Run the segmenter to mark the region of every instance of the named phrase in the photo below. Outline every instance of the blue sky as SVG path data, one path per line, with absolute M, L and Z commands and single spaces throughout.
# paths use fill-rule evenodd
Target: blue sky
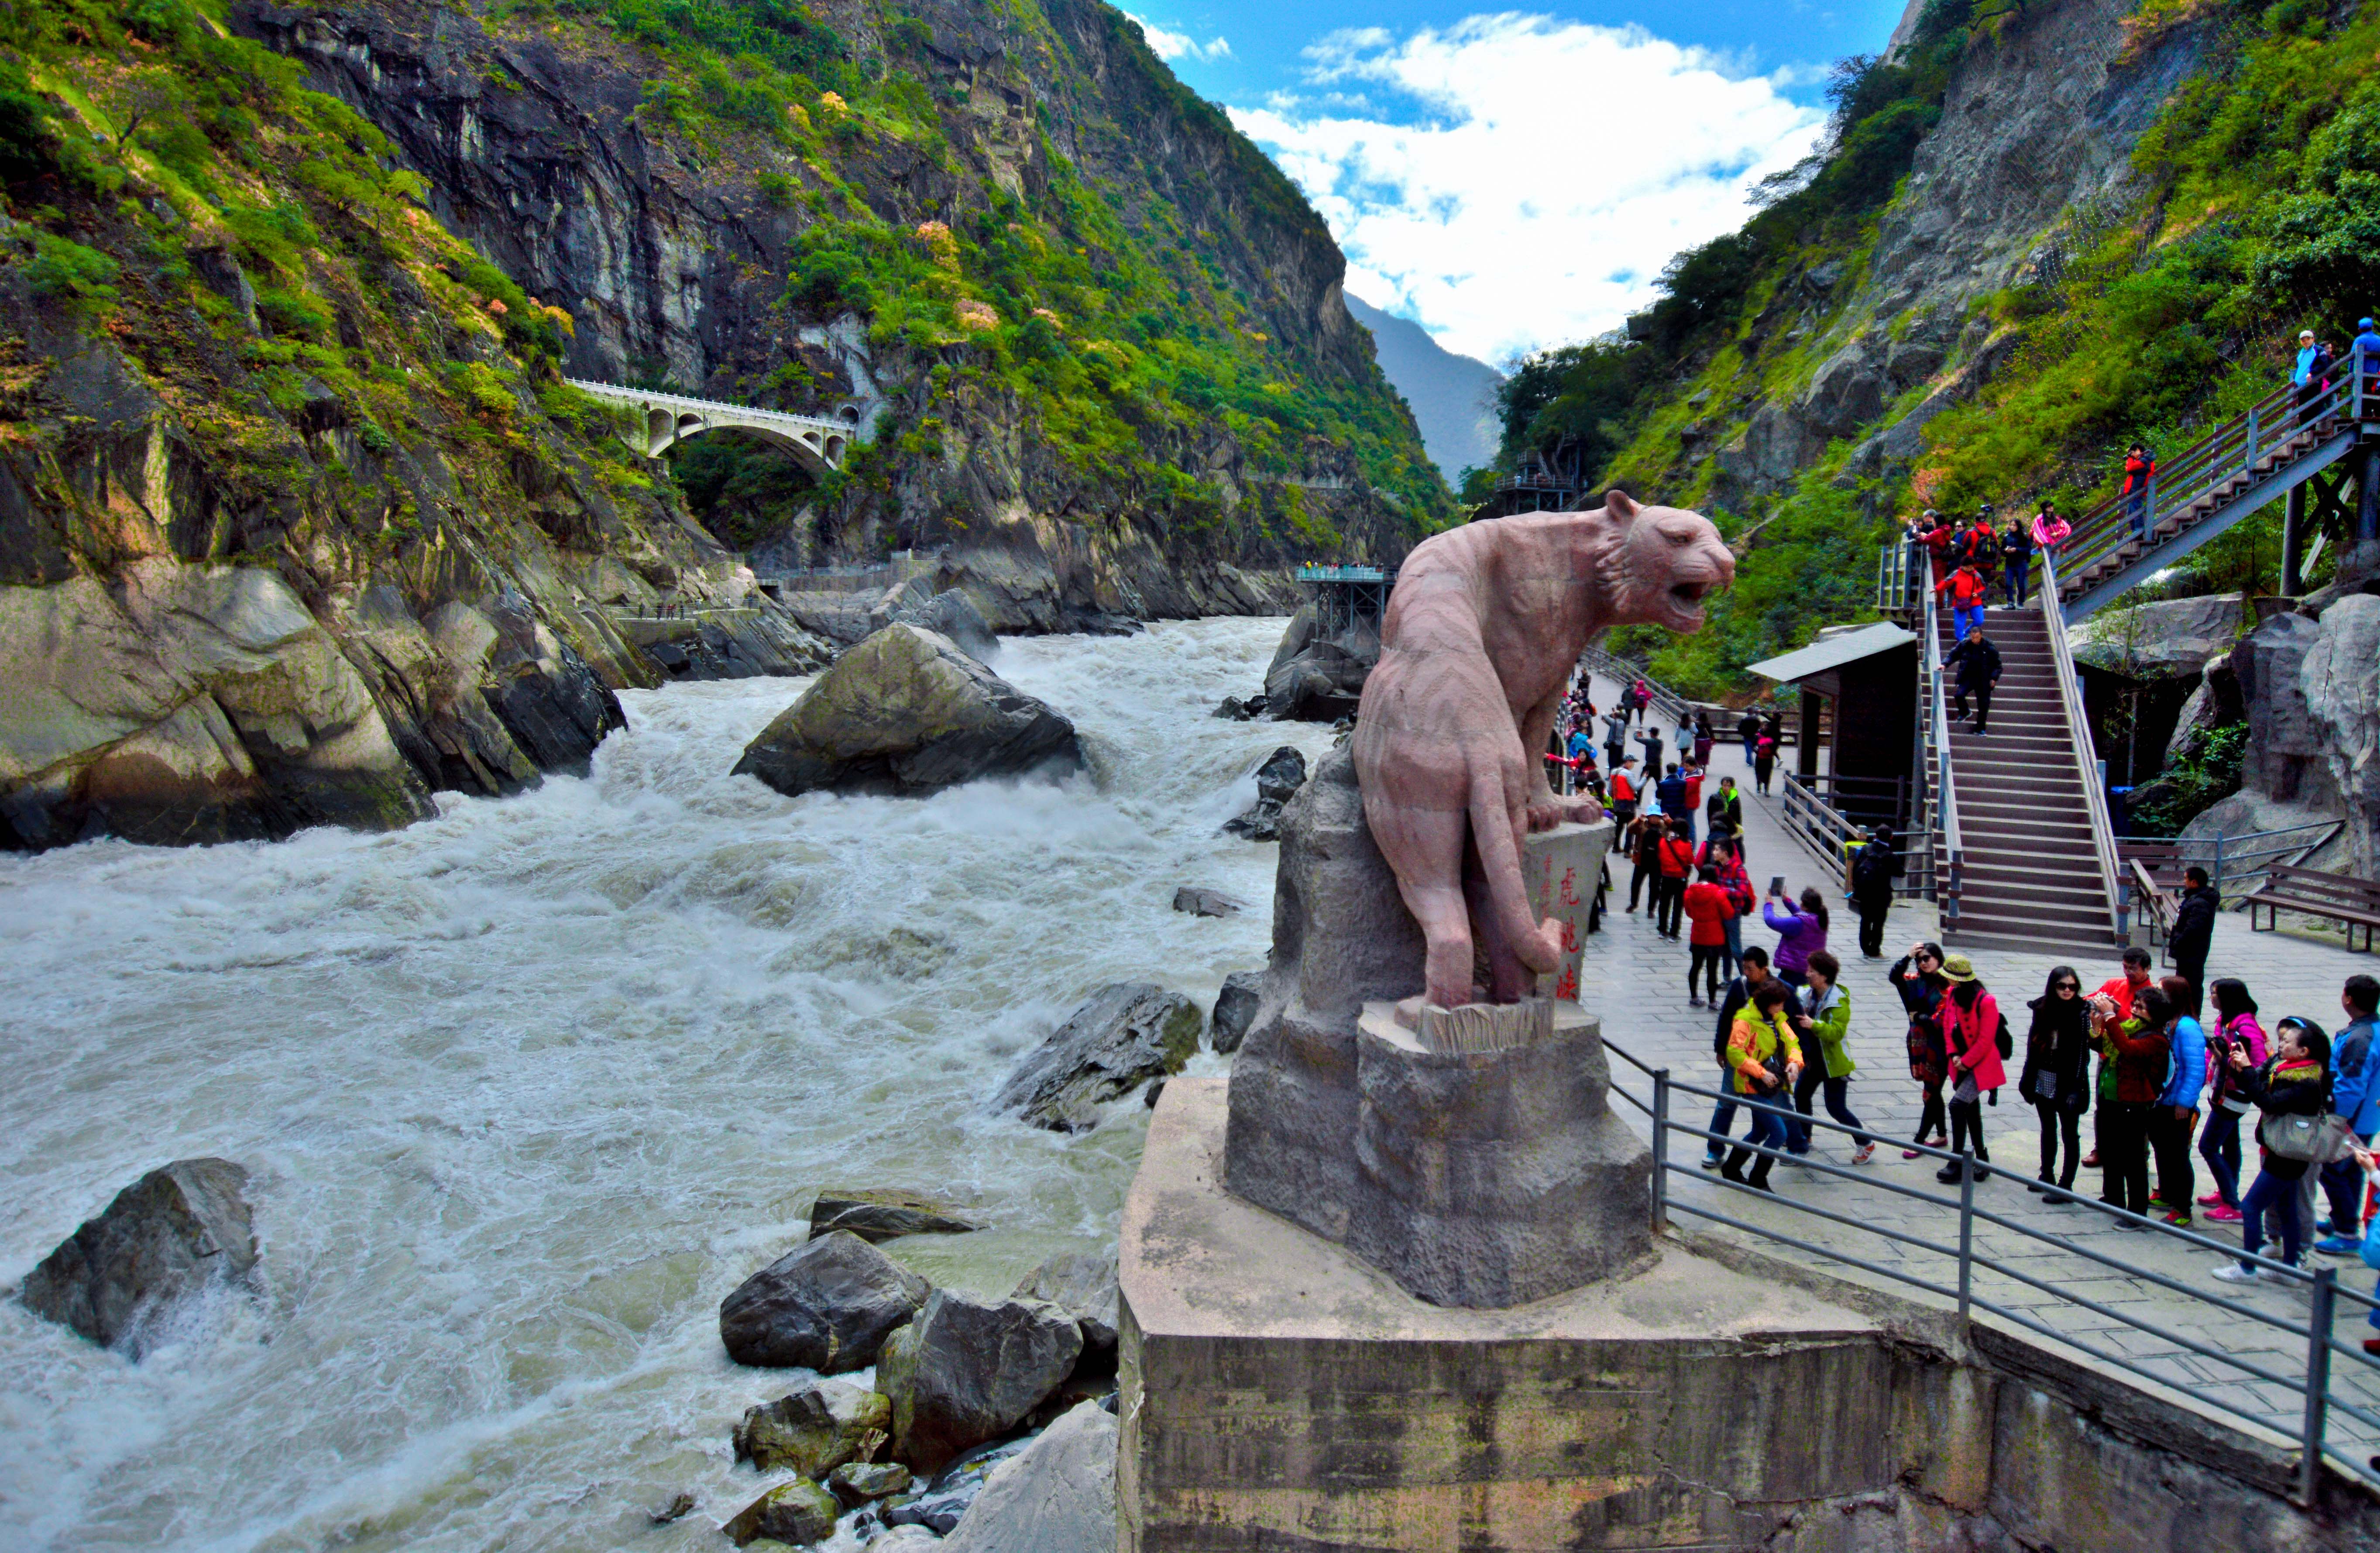
M 1741 224 L 1747 188 L 1810 151 L 1823 127 L 1826 68 L 1840 55 L 1881 51 L 1906 1 L 1713 0 L 1700 5 L 1576 4 L 1502 10 L 1424 0 L 1257 4 L 1244 0 L 1128 0 L 1154 48 L 1192 88 L 1218 103 L 1305 188 L 1349 255 L 1349 290 L 1426 325 L 1447 347 L 1500 363 L 1532 348 L 1595 336 L 1645 304 L 1668 257 Z

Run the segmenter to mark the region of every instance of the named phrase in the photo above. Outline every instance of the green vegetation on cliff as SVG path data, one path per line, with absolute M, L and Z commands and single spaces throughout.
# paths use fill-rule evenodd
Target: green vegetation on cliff
M 742 172 L 801 224 L 781 304 L 790 318 L 826 319 L 848 309 L 868 321 L 871 343 L 931 359 L 934 402 L 1002 404 L 1071 477 L 1111 490 L 1116 504 L 1154 518 L 1172 537 L 1195 540 L 1218 520 L 1220 493 L 1191 444 L 1218 429 L 1231 435 L 1254 475 L 1295 479 L 1316 470 L 1354 474 L 1401 505 L 1408 539 L 1445 522 L 1451 506 L 1403 407 L 1368 362 L 1316 348 L 1303 301 L 1268 273 L 1233 275 L 1215 256 L 1223 245 L 1261 251 L 1281 229 L 1327 246 L 1328 234 L 1286 177 L 1150 55 L 1135 23 L 1107 6 L 1081 7 L 1141 95 L 1221 151 L 1207 177 L 1229 192 L 1195 213 L 1172 193 L 1176 177 L 1127 134 L 1103 176 L 1088 176 L 1056 146 L 1045 114 L 1013 115 L 990 79 L 963 61 L 968 47 L 892 4 L 812 7 L 781 0 L 535 0 L 499 10 L 502 24 L 565 39 L 592 20 L 659 53 L 642 115 Z M 1016 0 L 983 17 L 1006 57 L 1063 80 L 1069 45 L 1045 6 Z M 906 416 L 846 477 L 884 492 L 898 467 L 947 455 L 950 421 L 931 409 Z M 1260 493 L 1262 536 L 1292 551 L 1335 551 L 1342 538 L 1280 485 Z M 878 186 L 887 159 L 925 164 L 953 184 L 943 218 L 915 220 Z M 692 473 L 692 491 L 735 486 L 752 507 L 783 504 L 751 455 L 712 449 Z M 796 369 L 750 387 L 785 408 L 816 408 L 833 386 Z M 906 520 L 884 542 L 937 542 L 965 519 L 946 509 L 941 522 Z M 981 170 L 968 152 L 1003 136 L 1008 166 Z M 823 495 L 829 504 L 853 496 L 839 479 Z
M 1730 482 L 1722 453 L 1761 410 L 1805 395 L 1826 355 L 1861 326 L 1893 335 L 1906 319 L 1857 316 L 1880 218 L 1925 195 L 1903 178 L 1953 79 L 2046 11 L 1936 0 L 1911 47 L 1898 61 L 1848 60 L 1837 70 L 1830 150 L 1767 190 L 1778 197 L 1741 230 L 1672 261 L 1658 302 L 1622 336 L 1548 352 L 1527 362 L 1507 388 L 1505 459 L 1565 436 L 1590 438 L 1608 483 L 1709 510 L 1744 549 L 1735 594 L 1716 603 L 1706 633 L 1682 642 L 1643 633 L 1621 643 L 1682 688 L 1714 697 L 1739 689 L 1743 664 L 1799 644 L 1821 625 L 1858 618 L 1895 519 L 1930 504 L 1949 513 L 2050 499 L 2077 513 L 2112 491 L 2124 444 L 2136 438 L 2167 454 L 2276 386 L 2301 323 L 2342 345 L 2380 301 L 2380 14 L 2296 0 L 2267 6 L 2211 0 L 2150 0 L 2123 21 L 2119 67 L 2185 29 L 2206 36 L 2196 67 L 2157 109 L 2116 193 L 2073 209 L 2044 229 L 2060 262 L 2023 269 L 1960 321 L 1983 346 L 1952 351 L 1934 377 L 1886 399 L 1882 413 L 1809 456 L 1780 490 L 1753 494 Z M 2169 589 L 2269 585 L 2278 552 L 2269 515 L 2208 546 Z M 1988 350 L 1990 375 L 1928 419 L 1906 465 L 1854 465 L 1853 447 L 1966 370 Z M 1831 270 L 1828 313 L 1790 334 L 1778 329 L 1821 270 Z

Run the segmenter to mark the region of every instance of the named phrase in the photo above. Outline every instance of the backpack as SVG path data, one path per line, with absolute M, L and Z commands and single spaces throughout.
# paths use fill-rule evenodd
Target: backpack
M 2013 1056 L 2012 1036 L 2005 1013 L 1998 1015 L 1998 1027 L 1996 1033 L 1996 1044 L 1998 1054 L 2004 1061 Z
M 1862 891 L 1873 885 L 1889 885 L 1892 857 L 1889 851 L 1872 842 L 1863 845 L 1853 858 L 1852 875 L 1855 888 Z

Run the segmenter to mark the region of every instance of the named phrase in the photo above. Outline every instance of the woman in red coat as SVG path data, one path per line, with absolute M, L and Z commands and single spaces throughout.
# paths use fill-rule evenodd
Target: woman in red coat
M 1939 973 L 1949 985 L 1938 1012 L 1953 1090 L 1949 1106 L 1952 1151 L 1971 1147 L 1976 1161 L 1988 1162 L 1981 1113 L 1984 1094 L 2001 1088 L 2006 1080 L 1998 1041 L 2001 1017 L 1994 996 L 1982 985 L 1966 955 L 1953 953 L 1943 961 Z M 1939 1181 L 1955 1183 L 1960 1178 L 1960 1166 L 1954 1161 L 1937 1173 Z M 1988 1180 L 1989 1171 L 1978 1169 L 1976 1181 Z

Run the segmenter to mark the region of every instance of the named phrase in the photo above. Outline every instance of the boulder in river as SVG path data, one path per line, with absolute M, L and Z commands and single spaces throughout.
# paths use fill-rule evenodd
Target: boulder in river
M 1174 911 L 1203 917 L 1225 917 L 1237 915 L 1244 909 L 1240 902 L 1220 892 L 1197 887 L 1184 886 L 1177 888 L 1172 904 Z
M 722 1532 L 740 1547 L 762 1539 L 795 1546 L 823 1541 L 833 1535 L 841 1508 L 834 1497 L 819 1485 L 805 1479 L 795 1479 L 767 1491 L 722 1526 Z
M 1305 783 L 1308 770 L 1303 753 L 1293 746 L 1279 746 L 1255 772 L 1258 792 L 1257 803 L 1224 823 L 1224 831 L 1254 841 L 1278 841 L 1281 807 Z
M 942 1547 L 951 1553 L 1112 1553 L 1116 1547 L 1118 1420 L 1097 1401 L 1084 1401 L 1063 1414 L 1025 1450 L 997 1467 Z
M 847 1231 L 873 1244 L 911 1234 L 972 1232 L 982 1226 L 959 1216 L 961 1210 L 953 1205 L 899 1190 L 871 1189 L 852 1191 L 821 1191 L 810 1214 L 810 1238 L 817 1239 L 834 1231 Z
M 872 1457 L 890 1437 L 892 1418 L 890 1401 L 884 1395 L 846 1382 L 829 1379 L 815 1382 L 776 1401 L 748 1410 L 734 1434 L 735 1455 L 766 1473 L 786 1467 L 817 1479 L 847 1462 Z
M 1026 1300 L 982 1301 L 946 1290 L 935 1290 L 913 1321 L 887 1338 L 878 1363 L 877 1384 L 892 1401 L 894 1456 L 917 1471 L 936 1472 L 961 1451 L 1006 1433 L 1072 1374 L 1084 1344 L 1077 1319 L 1055 1304 Z
M 1081 770 L 1085 760 L 1073 723 L 1038 699 L 1016 690 L 938 633 L 895 623 L 864 639 L 830 668 L 748 745 L 735 769 L 790 795 L 821 789 L 920 795 L 988 776 Z
M 1256 1016 L 1260 1003 L 1264 974 L 1256 970 L 1231 973 L 1224 981 L 1209 1019 L 1209 1041 L 1213 1050 L 1221 1055 L 1237 1051 Z
M 1030 1124 L 1059 1132 L 1087 1131 L 1098 1123 L 1099 1108 L 1157 1079 L 1179 1071 L 1196 1049 L 1202 1023 L 1198 1010 L 1187 998 L 1152 984 L 1117 983 L 1101 989 L 1016 1067 L 992 1102 L 994 1110 L 1017 1112 Z
M 931 1286 L 854 1233 L 838 1231 L 810 1241 L 747 1279 L 721 1304 L 721 1333 L 728 1353 L 739 1363 L 759 1366 L 808 1367 L 827 1375 L 860 1368 L 875 1361 L 887 1333 L 907 1322 L 927 1299 Z
M 1018 1283 L 1011 1297 L 1053 1304 L 1075 1316 L 1082 1331 L 1086 1356 L 1113 1353 L 1118 1341 L 1119 1270 L 1117 1255 L 1111 1251 L 1104 1255 L 1080 1251 L 1059 1253 L 1047 1259 Z
M 1264 696 L 1269 714 L 1276 719 L 1329 722 L 1354 713 L 1368 670 L 1378 662 L 1380 649 L 1377 625 L 1366 620 L 1332 637 L 1320 637 L 1314 605 L 1307 604 L 1293 616 L 1267 672 Z
M 834 1468 L 825 1480 L 828 1488 L 846 1509 L 856 1509 L 863 1504 L 907 1491 L 914 1478 L 907 1467 L 896 1462 L 851 1462 Z
M 887 1524 L 924 1529 L 940 1537 L 953 1531 L 997 1467 L 1030 1446 L 1030 1438 L 1016 1438 L 974 1448 L 953 1459 L 921 1494 L 885 1507 L 883 1513 Z
M 161 1319 L 179 1302 L 212 1285 L 249 1286 L 259 1258 L 244 1168 L 226 1159 L 201 1158 L 176 1161 L 144 1175 L 51 1252 L 24 1280 L 19 1296 L 30 1312 L 67 1326 L 92 1341 L 140 1357 Z

